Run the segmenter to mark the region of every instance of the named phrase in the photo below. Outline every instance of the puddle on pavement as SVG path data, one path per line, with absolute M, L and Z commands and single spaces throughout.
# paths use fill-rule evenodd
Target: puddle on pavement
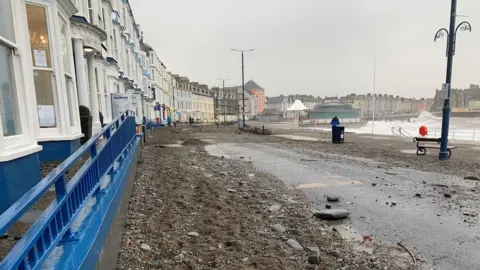
M 364 237 L 353 228 L 346 225 L 336 225 L 334 226 L 333 226 L 339 233 L 342 237 L 343 238 L 350 241 L 362 241 Z
M 205 149 L 209 155 L 219 157 L 223 157 L 228 159 L 232 158 L 224 152 L 221 148 L 216 145 L 212 144 L 205 146 Z
M 321 139 L 317 138 L 304 136 L 292 135 L 271 135 L 273 136 L 285 138 L 294 140 L 307 141 L 323 141 L 326 139 Z
M 162 147 L 172 148 L 181 147 L 183 146 L 180 144 L 165 144 L 167 145 L 162 145 Z
M 364 241 L 364 236 L 361 234 L 355 229 L 349 226 L 345 225 L 334 225 L 333 227 L 335 228 L 342 238 L 354 244 L 354 249 L 358 251 L 362 251 L 369 254 L 373 254 L 375 248 L 374 241 L 373 237 L 369 234 L 365 234 L 365 236 L 369 236 L 371 238 L 365 238 L 365 240 Z
M 161 145 L 161 147 L 172 148 L 182 147 L 183 145 L 182 146 L 183 141 L 177 141 L 179 140 L 175 141 L 175 144 L 169 144 Z
M 368 139 L 372 139 L 385 140 L 389 140 L 393 139 L 389 137 L 373 136 L 361 136 L 361 138 Z
M 400 152 L 408 154 L 416 154 L 416 151 L 418 150 L 412 149 L 402 149 L 404 150 L 400 150 Z

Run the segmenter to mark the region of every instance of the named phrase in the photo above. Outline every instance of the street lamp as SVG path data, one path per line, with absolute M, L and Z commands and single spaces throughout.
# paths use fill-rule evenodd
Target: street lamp
M 374 134 L 375 116 L 375 100 L 376 76 L 376 58 L 374 58 L 374 62 L 373 71 L 374 75 L 373 76 L 373 98 L 372 102 L 373 106 L 372 113 L 372 135 Z
M 233 51 L 237 52 L 241 52 L 242 71 L 242 109 L 243 119 L 243 123 L 242 127 L 244 128 L 245 126 L 245 99 L 244 95 L 245 91 L 244 86 L 244 52 L 250 52 L 256 50 L 254 49 L 242 50 L 234 49 L 230 49 Z
M 220 79 L 216 79 L 222 81 L 222 91 L 223 95 L 222 95 L 224 111 L 224 124 L 226 124 L 226 105 L 225 103 L 226 101 L 224 97 L 225 97 L 225 81 L 230 79 L 226 78 L 228 79 L 222 79 L 218 78 Z M 217 107 L 218 105 L 218 98 L 217 100 Z
M 457 0 L 452 0 L 451 5 L 451 9 L 449 30 L 443 28 L 437 31 L 434 38 L 434 42 L 438 39 L 444 37 L 446 33 L 447 37 L 448 35 L 447 42 L 447 53 L 446 51 L 447 61 L 446 81 L 443 89 L 445 94 L 444 99 L 444 103 L 442 121 L 442 130 L 440 150 L 439 157 L 440 160 L 445 160 L 449 158 L 448 149 L 448 140 L 449 124 L 450 110 L 451 82 L 453 61 L 453 57 L 455 53 L 456 37 L 458 30 L 463 31 L 467 31 L 471 32 L 471 26 L 469 22 L 465 21 L 461 22 L 455 29 L 455 24 L 457 4 Z

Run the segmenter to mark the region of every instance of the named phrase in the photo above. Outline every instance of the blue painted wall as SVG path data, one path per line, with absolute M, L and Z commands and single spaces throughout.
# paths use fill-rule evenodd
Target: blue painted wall
M 35 153 L 30 155 L 10 161 L 0 163 L 0 214 L 1 214 L 18 199 L 34 186 L 41 180 L 39 153 Z
M 42 146 L 43 150 L 39 154 L 40 162 L 57 161 L 62 161 L 67 158 L 81 146 L 80 139 L 69 141 L 57 141 L 39 142 L 38 144 Z

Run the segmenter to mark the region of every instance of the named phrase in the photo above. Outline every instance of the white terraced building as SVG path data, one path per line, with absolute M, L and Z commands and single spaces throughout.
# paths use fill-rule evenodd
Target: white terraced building
M 104 125 L 114 120 L 111 94 L 131 93 L 137 97 L 137 121 L 148 120 L 164 122 L 169 114 L 173 114 L 174 93 L 177 82 L 167 70 L 152 47 L 144 43 L 140 26 L 136 24 L 129 2 L 125 0 L 0 0 L 0 199 L 0 212 L 40 180 L 40 162 L 63 160 L 80 147 L 83 134 L 79 106 L 88 107 L 91 115 L 92 135 L 101 130 L 101 113 Z M 17 179 L 24 179 L 20 184 Z

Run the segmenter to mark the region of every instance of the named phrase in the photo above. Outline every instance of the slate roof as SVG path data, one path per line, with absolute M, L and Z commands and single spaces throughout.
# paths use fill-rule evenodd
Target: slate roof
M 281 113 L 276 109 L 265 109 L 258 115 L 280 115 Z
M 265 103 L 270 104 L 274 104 L 283 103 L 285 101 L 286 97 L 282 95 L 274 97 L 266 97 L 267 102 Z
M 253 90 L 265 90 L 255 82 L 253 80 L 249 80 L 246 84 L 245 82 L 245 89 L 250 91 Z

